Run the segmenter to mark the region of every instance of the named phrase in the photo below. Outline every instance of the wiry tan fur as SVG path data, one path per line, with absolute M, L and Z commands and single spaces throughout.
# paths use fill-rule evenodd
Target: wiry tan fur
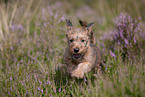
M 71 22 L 68 20 L 66 20 L 67 27 L 67 31 L 66 35 L 68 43 L 68 46 L 64 55 L 64 60 L 65 64 L 67 67 L 68 71 L 71 75 L 72 77 L 83 78 L 84 74 L 90 71 L 95 68 L 95 69 L 99 67 L 100 62 L 101 58 L 101 55 L 99 50 L 95 45 L 95 40 L 94 33 L 91 27 L 93 26 L 93 23 L 87 24 L 86 22 L 82 21 L 80 21 L 81 26 L 82 26 L 81 28 L 77 28 L 73 27 Z M 77 53 L 73 50 L 75 49 L 79 49 L 79 51 Z M 80 56 L 79 58 L 77 57 Z

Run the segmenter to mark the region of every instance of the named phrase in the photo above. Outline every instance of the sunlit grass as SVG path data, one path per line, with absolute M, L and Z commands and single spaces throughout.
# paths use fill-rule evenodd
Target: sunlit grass
M 122 97 L 128 96 L 135 97 L 145 97 L 145 60 L 144 56 L 138 56 L 136 60 L 122 61 L 121 53 L 116 50 L 116 58 L 112 57 L 107 49 L 103 52 L 105 56 L 104 59 L 106 61 L 104 69 L 104 73 L 100 73 L 94 76 L 94 72 L 88 73 L 85 78 L 80 80 L 76 79 L 72 79 L 65 71 L 65 67 L 63 67 L 63 56 L 67 43 L 65 37 L 65 31 L 66 33 L 65 24 L 65 19 L 70 19 L 74 25 L 79 26 L 79 19 L 85 20 L 89 22 L 96 22 L 94 27 L 97 43 L 100 48 L 100 37 L 114 29 L 114 18 L 120 14 L 120 12 L 127 13 L 133 17 L 142 17 L 142 22 L 144 25 L 144 12 L 145 4 L 142 0 L 136 1 L 138 0 L 88 0 L 77 2 L 72 0 L 68 1 L 63 0 L 59 1 L 55 0 L 14 0 L 6 0 L 7 2 L 0 1 L 0 96 L 4 97 L 9 96 L 15 97 L 16 96 L 35 96 L 53 96 L 86 96 L 93 97 L 98 96 L 105 97 L 109 96 Z

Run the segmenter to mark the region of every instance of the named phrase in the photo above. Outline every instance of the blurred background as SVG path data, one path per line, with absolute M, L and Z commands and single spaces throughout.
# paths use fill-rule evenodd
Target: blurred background
M 83 20 L 89 22 L 89 23 L 94 22 L 95 24 L 93 28 L 94 30 L 98 47 L 102 48 L 102 38 L 104 35 L 109 36 L 110 40 L 112 39 L 108 34 L 116 29 L 115 21 L 117 17 L 121 14 L 128 14 L 132 19 L 136 19 L 140 18 L 142 24 L 142 28 L 144 28 L 145 16 L 145 0 L 77 0 L 79 1 L 73 0 L 0 0 L 0 75 L 0 96 L 66 96 L 80 96 L 78 95 L 86 96 L 84 95 L 93 96 L 100 96 L 105 97 L 114 95 L 117 96 L 128 96 L 141 97 L 145 96 L 145 90 L 144 86 L 145 82 L 144 69 L 145 68 L 143 58 L 137 58 L 139 59 L 135 64 L 132 60 L 125 63 L 121 62 L 121 56 L 115 57 L 118 59 L 115 59 L 110 55 L 110 51 L 106 49 L 107 61 L 108 70 L 105 74 L 105 78 L 100 77 L 96 79 L 94 84 L 88 83 L 80 84 L 80 86 L 72 80 L 71 80 L 66 77 L 60 77 L 62 76 L 60 71 L 63 71 L 58 67 L 62 66 L 63 60 L 63 56 L 67 43 L 65 37 L 66 29 L 65 20 L 68 19 L 72 22 L 75 27 L 80 27 L 78 20 Z M 116 54 L 116 51 L 113 49 L 111 53 Z M 141 42 L 141 46 L 139 45 L 140 48 L 145 43 Z M 107 44 L 110 42 L 105 42 L 103 45 Z M 129 67 L 134 65 L 136 67 Z M 137 42 L 134 40 L 135 44 Z M 127 48 L 125 45 L 125 50 Z M 132 43 L 132 41 L 128 40 Z M 133 45 L 134 47 L 137 45 Z M 139 80 L 132 80 L 137 79 Z

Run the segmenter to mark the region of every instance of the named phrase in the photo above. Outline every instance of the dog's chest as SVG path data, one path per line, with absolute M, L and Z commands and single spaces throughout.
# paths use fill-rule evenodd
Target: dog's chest
M 84 58 L 80 59 L 72 59 L 72 63 L 76 65 L 77 67 L 78 64 L 88 61 Z

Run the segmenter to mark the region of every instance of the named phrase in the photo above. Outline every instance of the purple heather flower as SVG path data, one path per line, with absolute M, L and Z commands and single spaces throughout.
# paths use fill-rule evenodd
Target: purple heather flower
M 10 81 L 12 81 L 13 77 L 12 79 L 12 75 L 10 78 Z
M 39 90 L 40 90 L 39 86 L 38 89 Z
M 47 84 L 51 85 L 51 83 L 48 79 Z
M 12 25 L 11 28 L 12 32 L 17 31 L 17 30 L 24 31 L 24 29 L 22 25 L 20 24 L 14 24 L 16 25 Z
M 53 16 L 53 13 L 51 9 L 49 7 L 48 11 L 51 16 Z
M 18 62 L 17 67 L 20 65 Z
M 118 40 L 118 45 L 120 45 L 120 42 Z
M 22 82 L 22 87 L 24 85 Z
M 132 43 L 130 43 L 130 46 L 132 46 Z
M 123 27 L 126 27 L 125 23 L 124 25 L 123 23 Z
M 136 24 L 137 22 L 136 18 L 135 20 L 134 18 L 135 22 Z
M 141 20 L 143 18 L 140 17 L 137 19 Z
M 14 47 L 10 46 L 10 49 L 13 50 L 13 48 Z
M 61 18 L 61 21 L 65 21 L 65 17 L 63 15 Z
M 127 44 L 128 46 L 129 43 L 127 39 L 124 39 L 126 45 Z
M 65 17 L 63 15 L 58 21 L 59 24 L 61 21 L 65 21 Z
M 43 7 L 42 12 L 43 16 L 45 13 L 45 9 Z
M 56 12 L 54 16 L 54 17 L 56 20 L 58 16 L 58 12 Z
M 102 44 L 101 42 L 101 46 L 104 47 L 105 47 L 103 42 Z
M 14 32 L 15 26 L 13 25 L 11 26 L 12 32 Z
M 61 92 L 61 88 L 60 87 L 58 91 Z
M 2 41 L 0 46 L 2 47 L 3 45 Z
M 136 43 L 136 40 L 134 35 L 133 41 L 134 39 L 134 43 Z
M 12 86 L 10 87 L 11 91 L 13 91 Z
M 143 24 L 139 21 L 137 20 L 141 20 L 141 17 L 137 19 L 133 18 L 127 14 L 125 15 L 121 13 L 119 17 L 117 17 L 115 22 L 116 28 L 116 30 L 112 32 L 108 36 L 106 35 L 105 34 L 103 38 L 101 39 L 106 41 L 109 40 L 108 43 L 109 41 L 111 45 L 107 45 L 109 49 L 110 48 L 114 50 L 116 50 L 118 48 L 120 49 L 122 54 L 125 54 L 125 56 L 133 56 L 131 55 L 133 51 L 134 50 L 130 50 L 131 47 L 135 48 L 140 49 L 140 48 L 143 44 L 144 41 L 142 40 L 145 40 L 145 31 L 143 34 L 142 28 L 141 28 Z M 115 56 L 114 52 L 110 51 L 110 55 L 113 57 L 115 57 Z M 132 45 L 136 43 L 139 45 Z M 113 36 L 113 41 L 112 39 Z M 104 48 L 104 45 L 103 46 Z M 137 47 L 134 47 L 135 46 Z
M 88 81 L 87 80 L 85 76 L 84 79 L 84 83 Z
M 27 92 L 26 91 L 25 96 L 28 96 L 29 93 Z
M 47 25 L 45 21 L 43 25 L 45 26 L 43 27 L 47 27 Z
M 116 57 L 116 56 L 110 49 L 110 53 L 111 57 Z
M 40 84 L 43 84 L 41 83 L 43 82 L 39 81 Z
M 43 94 L 43 89 L 41 91 Z
M 49 97 L 52 97 L 51 93 L 50 95 L 49 93 Z
M 48 71 L 46 71 L 45 74 L 48 74 Z
M 3 69 L 2 65 L 0 65 L 0 68 Z
M 122 31 L 120 32 L 120 36 L 123 40 L 124 37 Z
M 19 30 L 24 31 L 24 29 L 22 25 L 20 24 L 19 23 L 18 28 Z
M 127 45 L 125 43 L 124 47 L 127 48 Z

